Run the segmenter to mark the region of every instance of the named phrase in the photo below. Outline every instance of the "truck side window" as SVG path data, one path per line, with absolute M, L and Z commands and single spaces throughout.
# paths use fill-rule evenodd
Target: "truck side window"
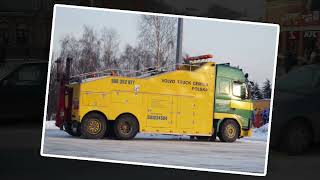
M 220 79 L 219 88 L 219 93 L 222 94 L 229 95 L 230 93 L 230 81 L 226 79 Z
M 11 74 L 8 79 L 6 79 L 8 85 L 11 86 L 25 86 L 40 85 L 41 81 L 41 66 L 37 64 L 29 64 L 27 65 L 23 65 L 22 67 L 18 68 L 18 70 Z

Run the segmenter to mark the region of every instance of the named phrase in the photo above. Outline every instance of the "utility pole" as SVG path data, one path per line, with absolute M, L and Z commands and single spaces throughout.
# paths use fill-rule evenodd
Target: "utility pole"
M 183 31 L 183 18 L 178 18 L 178 22 L 177 37 L 177 42 L 176 57 L 176 65 L 180 63 L 181 63 L 182 57 L 182 47 Z

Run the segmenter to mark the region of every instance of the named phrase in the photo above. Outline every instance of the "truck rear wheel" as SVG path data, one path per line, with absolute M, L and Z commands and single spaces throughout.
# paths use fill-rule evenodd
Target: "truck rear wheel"
M 77 137 L 81 135 L 81 133 L 80 124 L 78 122 L 74 121 L 70 122 L 66 122 L 64 125 L 64 128 L 66 132 L 70 135 L 74 136 L 78 136 Z
M 68 133 L 69 135 L 74 136 L 72 130 L 71 123 L 69 122 L 67 122 L 63 124 L 64 130 L 64 131 Z
M 106 121 L 106 119 L 101 114 L 95 113 L 90 113 L 84 117 L 81 123 L 81 133 L 83 137 L 90 139 L 99 139 L 103 138 L 107 128 Z
M 236 141 L 236 140 L 239 136 L 239 126 L 234 120 L 228 119 L 222 122 L 220 126 L 218 136 L 220 140 L 220 141 L 225 142 L 232 142 Z
M 123 115 L 116 119 L 114 126 L 114 132 L 116 136 L 117 139 L 126 140 L 131 139 L 135 137 L 139 130 L 139 126 L 138 122 L 136 118 L 130 115 Z

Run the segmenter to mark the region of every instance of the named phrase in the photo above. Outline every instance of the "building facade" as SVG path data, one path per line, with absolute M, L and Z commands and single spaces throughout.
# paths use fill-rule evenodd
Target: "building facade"
M 24 60 L 35 59 L 48 60 L 50 46 L 51 28 L 52 23 L 53 7 L 55 3 L 64 4 L 85 5 L 87 6 L 93 4 L 93 0 L 22 0 L 2 0 L 0 4 L 0 62 L 12 60 Z
M 266 14 L 266 21 L 279 24 L 281 25 L 280 32 L 278 54 L 278 66 L 284 65 L 299 65 L 308 64 L 312 63 L 312 53 L 320 50 L 320 3 L 315 0 L 273 0 L 268 2 Z
M 215 5 L 207 12 L 201 12 L 194 8 L 187 8 L 179 9 L 179 3 L 171 4 L 164 0 L 22 0 L 2 0 L 0 4 L 0 62 L 17 59 L 22 59 L 26 60 L 31 59 L 37 59 L 48 60 L 50 46 L 51 28 L 52 23 L 53 7 L 55 3 L 60 4 L 65 4 L 96 7 L 146 11 L 181 14 L 185 14 L 202 16 L 217 17 L 231 19 L 245 19 L 243 14 L 221 6 Z

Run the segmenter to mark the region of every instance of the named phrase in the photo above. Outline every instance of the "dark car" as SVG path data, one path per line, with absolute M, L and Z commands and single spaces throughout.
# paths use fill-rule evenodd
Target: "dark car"
M 320 85 L 320 64 L 315 64 L 313 65 L 307 65 L 297 69 L 293 70 L 283 77 L 277 80 L 276 84 L 273 108 L 271 135 L 271 146 L 285 150 L 291 154 L 298 154 L 304 152 L 314 143 L 319 143 L 320 139 Z
M 45 93 L 47 74 L 48 61 L 34 60 L 25 61 L 19 60 L 12 60 L 4 63 L 0 64 L 0 117 L 1 121 L 9 121 L 9 123 L 11 119 L 25 119 L 29 121 L 37 121 L 42 118 L 45 99 Z

